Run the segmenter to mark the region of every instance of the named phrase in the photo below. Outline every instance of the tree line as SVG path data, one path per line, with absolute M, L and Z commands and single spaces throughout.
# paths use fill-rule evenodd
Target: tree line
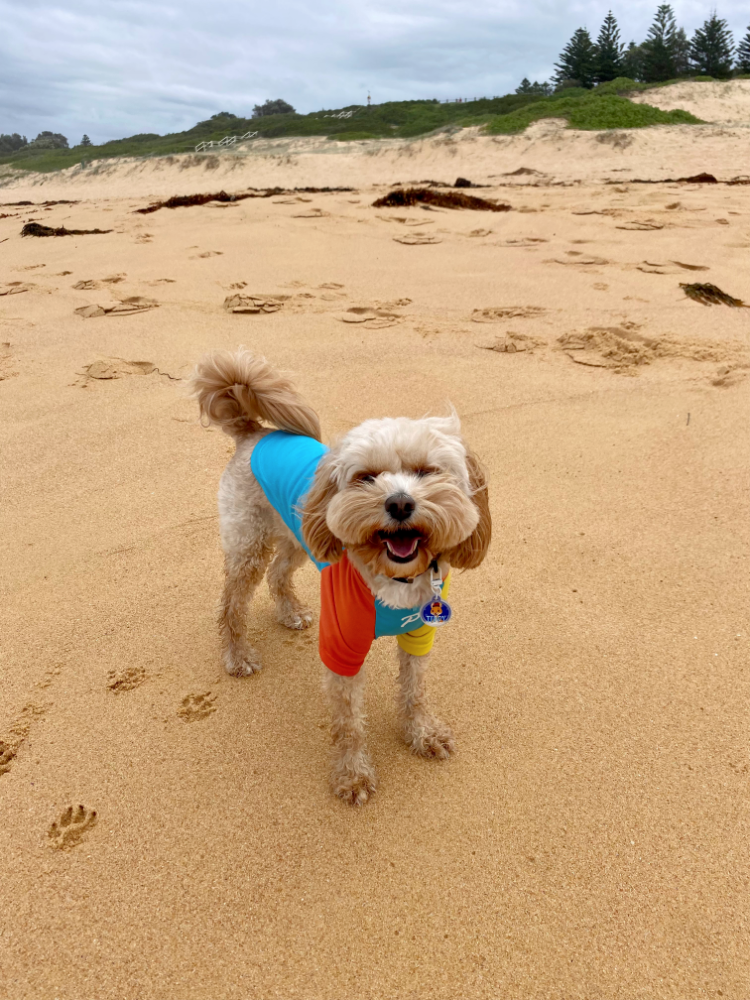
M 657 83 L 682 77 L 705 76 L 722 79 L 750 73 L 750 28 L 737 46 L 726 21 L 713 11 L 689 40 L 683 27 L 678 27 L 673 9 L 670 4 L 660 4 L 645 40 L 639 44 L 632 40 L 626 47 L 621 41 L 618 23 L 611 11 L 607 14 L 595 42 L 585 27 L 577 29 L 559 57 L 552 83 L 531 83 L 525 78 L 515 93 L 546 96 L 556 88 L 575 86 L 588 88 L 622 77 L 645 83 Z
M 68 140 L 64 135 L 47 131 L 41 131 L 35 139 L 29 142 L 27 137 L 17 133 L 7 134 L 0 134 L 0 155 L 16 152 L 21 149 L 42 150 L 65 149 L 69 148 Z M 84 147 L 93 145 L 88 135 L 84 135 L 79 145 Z

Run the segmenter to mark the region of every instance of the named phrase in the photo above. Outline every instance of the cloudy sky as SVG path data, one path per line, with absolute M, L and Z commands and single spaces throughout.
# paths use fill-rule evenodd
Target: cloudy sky
M 182 130 L 222 109 L 246 117 L 255 103 L 282 96 L 303 113 L 365 102 L 369 89 L 373 101 L 503 95 L 514 90 L 521 78 L 548 79 L 562 47 L 577 27 L 586 26 L 595 35 L 610 4 L 593 0 L 560 3 L 553 0 L 508 0 L 471 4 L 463 0 L 277 0 L 272 4 L 247 0 L 0 0 L 0 132 L 18 132 L 31 138 L 44 129 L 63 132 L 74 144 L 85 131 L 95 143 L 143 132 L 167 133 Z M 643 40 L 658 0 L 630 0 L 613 4 L 624 41 Z M 712 0 L 674 2 L 678 21 L 690 34 L 708 15 Z M 738 40 L 747 31 L 750 9 L 740 0 L 719 0 L 719 15 L 727 19 Z

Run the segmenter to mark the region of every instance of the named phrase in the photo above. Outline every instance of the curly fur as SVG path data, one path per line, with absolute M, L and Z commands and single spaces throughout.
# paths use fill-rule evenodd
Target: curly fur
M 431 593 L 428 569 L 436 558 L 444 577 L 451 568 L 474 568 L 482 562 L 492 537 L 486 476 L 461 437 L 460 422 L 454 411 L 448 417 L 386 418 L 366 421 L 337 441 L 319 465 L 302 513 L 302 532 L 309 549 L 321 561 L 336 562 L 344 550 L 375 596 L 392 608 L 410 608 L 427 600 Z M 257 441 L 273 427 L 321 439 L 319 418 L 292 386 L 263 359 L 242 348 L 236 353 L 217 351 L 205 356 L 197 365 L 190 383 L 204 421 L 218 425 L 236 440 L 236 451 L 222 475 L 219 490 L 220 535 L 225 556 L 225 581 L 218 615 L 224 668 L 236 677 L 260 670 L 259 656 L 246 639 L 246 610 L 266 571 L 279 622 L 294 630 L 310 626 L 313 614 L 299 602 L 293 586 L 293 573 L 305 560 L 306 554 L 269 503 L 251 471 L 250 456 Z M 354 677 L 341 677 L 325 669 L 324 688 L 331 708 L 333 752 L 331 783 L 334 793 L 350 804 L 363 805 L 376 789 L 376 775 L 367 749 L 364 710 L 365 670 Z M 445 758 L 455 750 L 452 733 L 428 708 L 424 683 L 429 656 L 414 657 L 399 648 L 399 713 L 407 745 L 422 756 Z M 395 518 L 387 505 L 395 494 L 407 496 L 414 507 L 405 523 Z M 395 561 L 393 544 L 405 527 L 414 551 Z

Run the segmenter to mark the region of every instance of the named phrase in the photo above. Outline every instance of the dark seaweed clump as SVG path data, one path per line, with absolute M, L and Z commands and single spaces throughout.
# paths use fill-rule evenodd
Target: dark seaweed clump
M 90 230 L 74 229 L 68 229 L 63 226 L 56 228 L 45 226 L 35 222 L 29 222 L 24 225 L 21 232 L 21 236 L 30 236 L 41 237 L 81 235 L 110 233 L 113 230 L 108 230 L 94 229 Z
M 745 303 L 741 300 L 733 297 L 724 292 L 716 286 L 710 283 L 689 283 L 691 284 L 680 283 L 680 287 L 684 289 L 686 295 L 690 298 L 705 305 L 723 304 L 732 307 L 747 307 Z
M 154 203 L 144 208 L 134 210 L 139 214 L 148 214 L 164 208 L 192 207 L 204 205 L 210 202 L 235 202 L 251 198 L 264 198 L 293 193 L 332 193 L 351 192 L 355 189 L 348 187 L 325 187 L 321 188 L 307 187 L 288 189 L 277 187 L 266 189 L 252 189 L 248 192 L 236 194 L 229 194 L 223 190 L 217 193 L 199 194 L 183 196 L 173 196 L 164 201 Z
M 509 211 L 512 207 L 508 204 L 493 202 L 488 200 L 454 191 L 442 191 L 425 188 L 410 188 L 392 191 L 373 202 L 373 207 L 408 207 L 420 204 L 449 209 L 463 209 L 499 212 Z

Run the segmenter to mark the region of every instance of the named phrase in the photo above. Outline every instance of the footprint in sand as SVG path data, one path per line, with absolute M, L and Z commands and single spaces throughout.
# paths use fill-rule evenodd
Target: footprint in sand
M 370 329 L 383 329 L 394 325 L 403 319 L 402 315 L 394 311 L 396 307 L 402 307 L 410 304 L 411 300 L 406 298 L 384 303 L 377 303 L 369 307 L 353 307 L 335 316 L 339 321 L 349 324 L 364 324 Z
M 177 713 L 183 721 L 188 722 L 198 721 L 206 718 L 216 710 L 214 703 L 216 699 L 216 695 L 208 691 L 203 693 L 187 695 L 181 702 L 181 706 Z
M 483 348 L 498 353 L 505 353 L 509 354 L 520 353 L 532 353 L 536 347 L 541 346 L 544 342 L 536 338 L 523 334 L 512 331 L 508 331 L 503 337 L 497 339 L 494 344 L 486 346 Z
M 50 841 L 50 846 L 58 850 L 65 850 L 70 849 L 79 844 L 83 838 L 85 833 L 96 825 L 97 819 L 97 813 L 81 804 L 76 807 L 70 806 L 63 812 L 59 818 L 50 825 L 47 835 Z
M 195 255 L 189 258 L 190 259 L 208 258 L 216 256 L 223 255 L 223 252 L 217 251 L 208 251 Z
M 10 770 L 12 762 L 15 758 L 18 750 L 10 744 L 0 740 L 0 776 L 6 773 Z
M 84 386 L 91 380 L 99 380 L 104 381 L 118 379 L 133 375 L 147 375 L 154 374 L 163 375 L 174 381 L 182 381 L 179 377 L 173 376 L 166 372 L 161 372 L 153 363 L 146 361 L 129 361 L 119 358 L 102 358 L 83 368 L 83 372 L 79 373 L 82 379 L 77 383 Z
M 512 318 L 535 318 L 541 315 L 546 311 L 543 307 L 529 306 L 507 306 L 503 307 L 491 307 L 473 310 L 471 318 L 473 322 L 482 323 L 489 323 L 506 320 Z
M 89 305 L 76 308 L 73 312 L 83 318 L 95 318 L 103 316 L 123 316 L 148 311 L 158 307 L 159 303 L 155 300 L 139 296 L 126 297 L 112 306 Z
M 7 282 L 4 291 L 0 291 L 0 297 L 23 293 L 31 290 L 36 287 L 34 284 L 16 281 L 14 282 Z
M 711 384 L 716 387 L 730 387 L 738 384 L 744 380 L 747 376 L 749 367 L 746 363 L 741 365 L 723 366 L 718 369 L 715 377 L 711 380 Z
M 639 334 L 633 324 L 628 326 L 602 328 L 594 327 L 579 333 L 568 333 L 558 338 L 558 343 L 566 355 L 574 362 L 583 366 L 609 369 L 617 372 L 634 374 L 632 369 L 640 365 L 649 364 L 656 356 L 657 341 Z
M 81 280 L 72 286 L 74 290 L 94 290 L 99 288 L 103 285 L 120 283 L 125 279 L 126 275 L 122 274 L 117 274 L 106 278 Z
M 579 251 L 567 251 L 564 258 L 557 258 L 544 261 L 544 263 L 554 263 L 566 265 L 585 266 L 597 266 L 606 265 L 611 262 L 607 259 L 591 255 L 587 255 Z
M 330 217 L 330 213 L 318 208 L 314 208 L 306 212 L 293 215 L 292 218 L 299 218 L 304 219 Z
M 277 295 L 273 296 L 257 294 L 244 295 L 236 294 L 225 298 L 223 305 L 226 310 L 235 314 L 250 314 L 271 313 L 279 311 L 290 296 L 284 295 Z
M 118 671 L 113 670 L 109 671 L 108 677 L 107 688 L 117 694 L 133 690 L 143 684 L 146 679 L 146 672 L 144 667 L 140 666 L 131 666 Z
M 650 231 L 661 230 L 664 228 L 664 224 L 657 223 L 651 220 L 647 220 L 643 221 L 635 221 L 629 222 L 616 226 L 617 229 L 629 231 Z
M 410 233 L 405 235 L 393 237 L 394 241 L 398 242 L 405 245 L 425 245 L 438 244 L 443 241 L 434 235 L 423 233 Z
M 11 346 L 10 342 L 4 342 L 0 344 L 0 381 L 17 376 L 18 372 L 16 365 L 16 361 L 11 352 Z
M 546 238 L 522 237 L 523 238 L 500 240 L 494 245 L 511 248 L 531 248 L 539 246 L 541 244 L 549 242 Z

